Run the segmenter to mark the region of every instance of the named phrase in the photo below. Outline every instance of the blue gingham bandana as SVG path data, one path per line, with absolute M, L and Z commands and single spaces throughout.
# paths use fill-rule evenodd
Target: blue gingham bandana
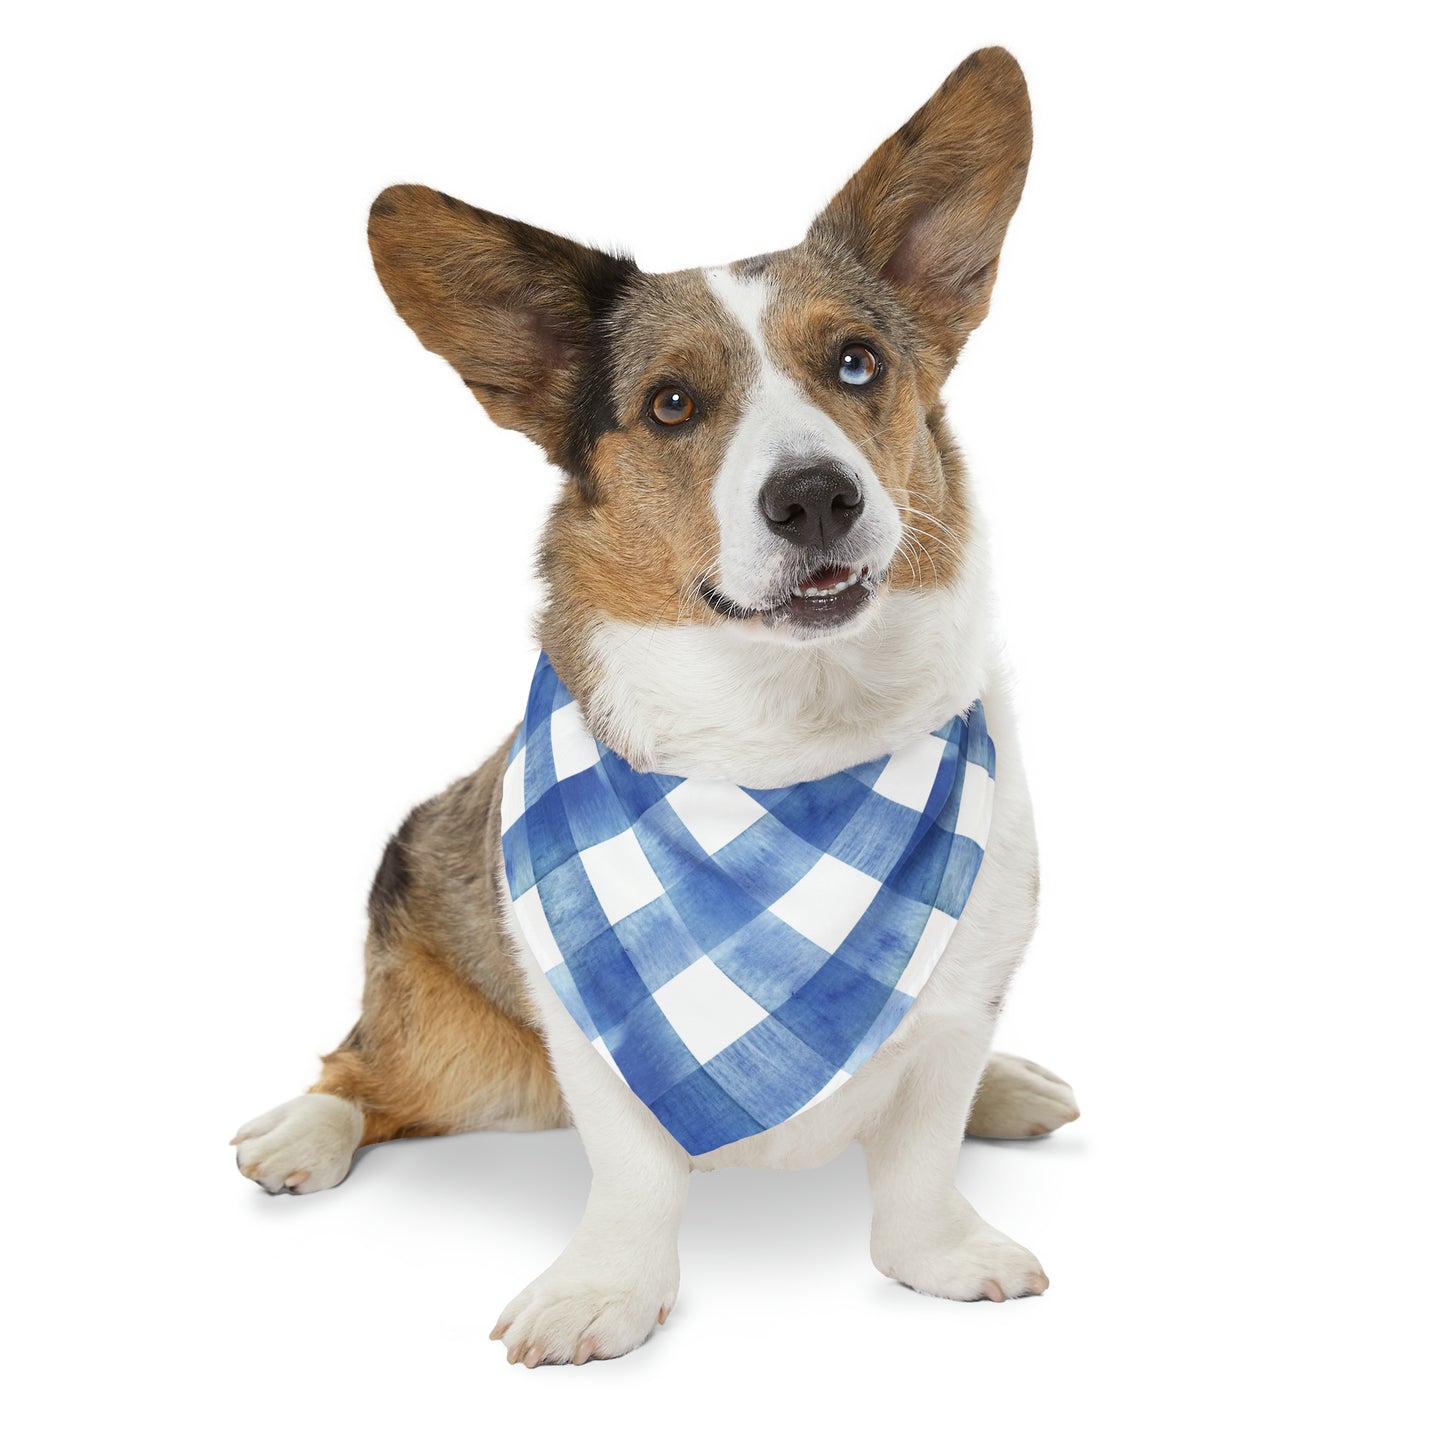
M 776 1125 L 818 1103 L 853 1075 L 895 1029 L 932 972 L 961 915 L 983 856 L 992 803 L 995 752 L 980 703 L 901 751 L 814 781 L 768 790 L 638 771 L 591 736 L 576 703 L 542 654 L 505 776 L 501 804 L 505 871 L 519 929 L 547 979 L 587 1038 L 690 1155 L 699 1155 Z

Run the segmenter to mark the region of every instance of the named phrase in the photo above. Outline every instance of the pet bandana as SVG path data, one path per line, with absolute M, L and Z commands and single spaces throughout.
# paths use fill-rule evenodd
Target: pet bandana
M 818 1103 L 854 1074 L 893 1032 L 929 977 L 960 918 L 983 857 L 992 804 L 995 751 L 980 703 L 899 752 L 814 781 L 769 790 L 639 771 L 591 736 L 576 703 L 542 654 L 505 775 L 501 803 L 505 870 L 518 926 L 546 978 L 587 1038 L 689 1154 L 698 1155 L 768 1129 Z

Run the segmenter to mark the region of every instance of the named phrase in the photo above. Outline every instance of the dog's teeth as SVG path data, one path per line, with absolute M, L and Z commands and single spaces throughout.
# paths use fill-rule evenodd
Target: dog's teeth
M 844 580 L 825 588 L 813 586 L 795 585 L 790 588 L 791 595 L 798 598 L 811 597 L 828 597 L 837 595 L 855 585 L 867 575 L 865 568 L 864 572 L 850 572 Z

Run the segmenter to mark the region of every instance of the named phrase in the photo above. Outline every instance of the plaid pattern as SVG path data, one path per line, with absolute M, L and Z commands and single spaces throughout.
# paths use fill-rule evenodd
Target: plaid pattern
M 767 790 L 638 771 L 592 738 L 573 699 L 543 653 L 503 782 L 502 821 L 505 868 L 518 926 L 546 977 L 589 1040 L 687 1151 L 695 1156 L 776 1125 L 825 1098 L 856 1071 L 894 1030 L 930 975 L 961 914 L 983 857 L 992 801 L 995 754 L 980 703 L 904 750 L 813 782 Z

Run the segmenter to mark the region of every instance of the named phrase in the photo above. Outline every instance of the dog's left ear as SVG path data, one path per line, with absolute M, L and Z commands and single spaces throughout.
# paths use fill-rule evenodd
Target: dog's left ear
M 1005 231 L 1017 205 L 1027 172 L 1032 134 L 1028 94 L 1021 68 L 1006 50 L 992 47 L 970 55 L 911 119 L 879 147 L 818 218 L 809 232 L 809 242 L 842 247 L 898 290 L 938 345 L 954 355 L 986 314 Z

